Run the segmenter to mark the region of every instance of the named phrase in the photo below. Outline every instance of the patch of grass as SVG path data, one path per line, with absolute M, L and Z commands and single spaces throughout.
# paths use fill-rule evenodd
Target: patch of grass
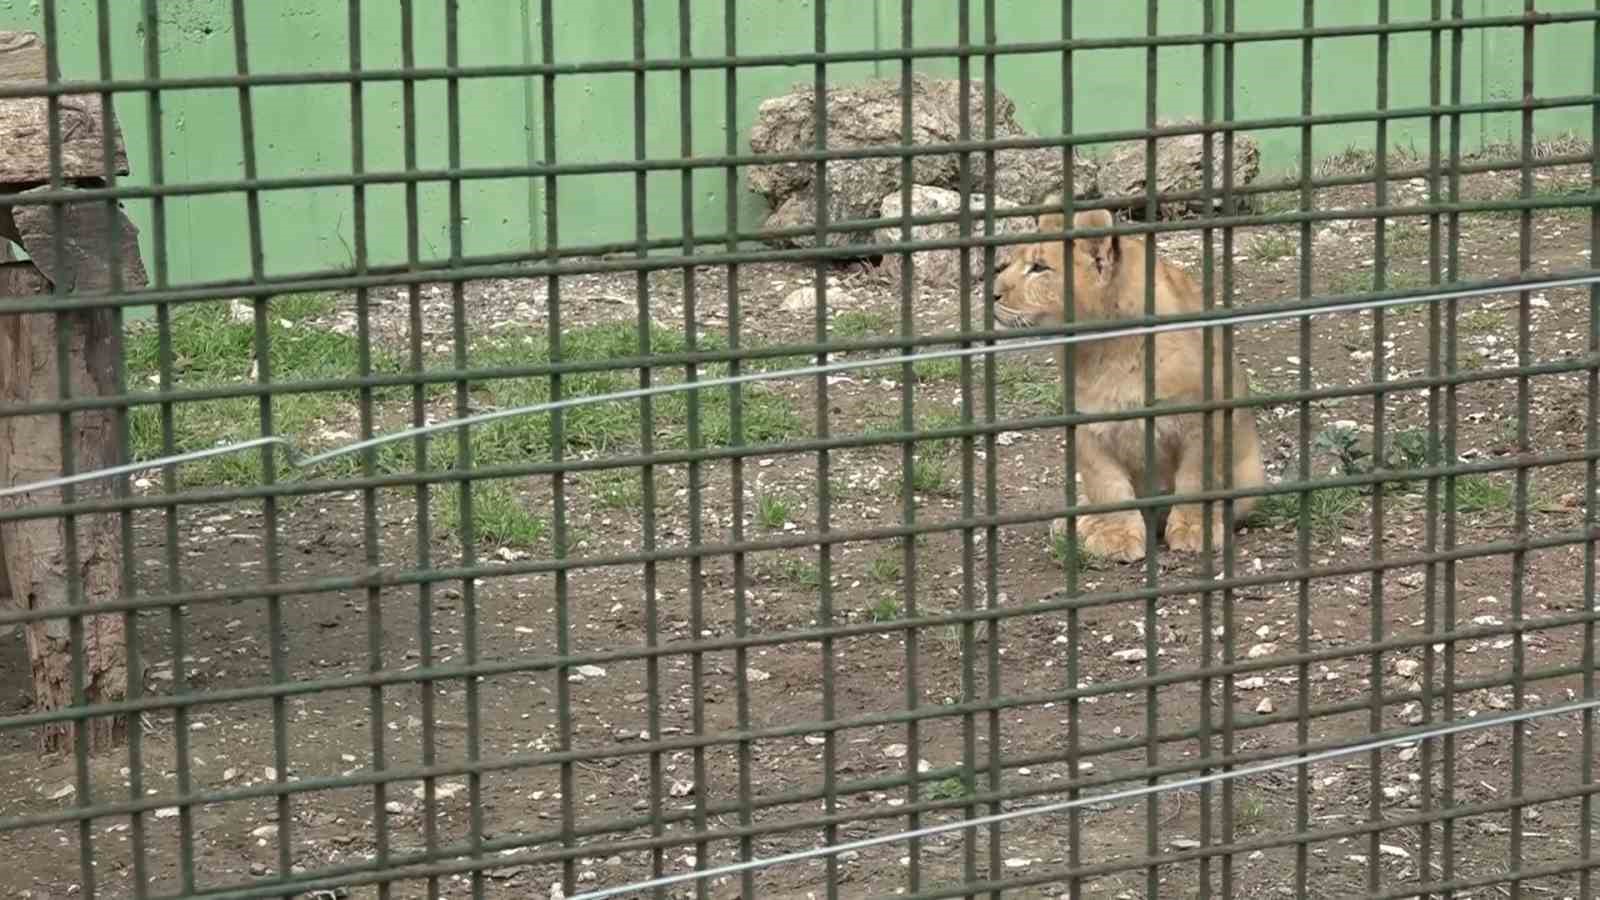
M 1258 234 L 1248 245 L 1248 252 L 1251 258 L 1258 262 L 1268 262 L 1297 255 L 1298 251 L 1298 241 L 1287 233 L 1276 231 Z
M 1372 272 L 1367 270 L 1346 270 L 1329 274 L 1326 291 L 1330 296 L 1373 293 L 1377 290 Z M 1418 289 L 1429 285 L 1428 276 L 1424 273 L 1408 271 L 1391 267 L 1386 274 L 1383 291 L 1401 291 Z M 1386 308 L 1390 314 L 1403 314 L 1427 310 L 1428 305 L 1424 303 L 1398 305 Z
M 962 437 L 946 437 L 918 441 L 914 446 L 923 454 L 933 456 L 948 456 L 955 453 L 960 449 Z M 964 424 L 960 415 L 952 412 L 937 412 L 926 415 L 917 427 L 919 431 L 937 431 L 962 428 Z
M 272 380 L 283 383 L 355 377 L 359 370 L 359 341 L 306 321 L 333 312 L 335 300 L 317 294 L 275 297 L 266 306 Z M 234 317 L 226 303 L 190 304 L 175 314 L 171 328 L 174 384 L 181 389 L 236 385 L 249 381 L 254 363 L 254 324 L 249 315 Z M 174 452 L 188 452 L 259 436 L 260 401 L 249 397 L 178 404 L 174 410 Z M 687 448 L 690 407 L 696 405 L 702 446 L 727 446 L 733 437 L 728 392 L 712 389 L 691 402 L 689 393 L 671 393 L 651 399 L 653 434 L 658 449 Z M 641 442 L 640 400 L 581 405 L 562 411 L 562 441 L 571 453 L 599 453 L 638 448 Z M 304 447 L 312 435 L 342 432 L 354 438 L 358 390 L 279 394 L 271 400 L 274 431 Z M 496 465 L 550 455 L 554 435 L 550 413 L 494 420 L 471 429 L 474 464 Z M 806 433 L 790 402 L 768 387 L 753 385 L 743 388 L 743 437 L 750 443 L 780 442 Z M 610 324 L 567 329 L 563 334 L 563 359 L 572 362 L 604 361 L 638 354 L 638 335 L 630 324 Z M 499 334 L 470 349 L 468 367 L 489 369 L 538 365 L 549 361 L 547 340 L 542 333 Z M 246 485 L 262 481 L 259 452 L 215 457 L 179 467 L 179 481 L 186 486 Z M 538 404 L 550 400 L 550 378 L 487 378 L 473 387 L 474 411 Z M 152 385 L 159 371 L 159 345 L 154 326 L 133 328 L 125 344 L 129 384 Z M 638 375 L 630 370 L 571 373 L 562 379 L 564 397 L 604 394 L 638 387 Z M 143 460 L 163 455 L 159 407 L 142 407 L 130 415 L 134 459 Z M 374 389 L 375 418 L 379 421 L 409 420 L 409 388 Z M 380 447 L 375 454 L 379 473 L 406 471 L 414 466 L 411 441 Z M 451 468 L 457 463 L 457 442 L 450 435 L 442 435 L 429 442 L 429 468 Z M 659 354 L 685 351 L 683 335 L 657 327 L 651 333 L 651 350 Z M 371 350 L 372 371 L 391 374 L 405 371 L 401 356 L 376 346 Z M 344 456 L 319 468 L 314 477 L 342 477 L 360 471 L 361 459 Z M 655 384 L 680 381 L 682 370 L 657 369 Z M 705 335 L 700 348 L 710 350 L 726 347 L 721 335 Z M 704 378 L 726 374 L 727 364 L 701 366 Z M 434 398 L 448 395 L 452 388 L 445 384 L 428 390 Z M 280 477 L 290 479 L 300 474 L 280 468 Z
M 1255 194 L 1253 203 L 1256 210 L 1260 215 L 1273 215 L 1299 211 L 1300 201 L 1298 194 L 1293 191 L 1275 191 Z
M 1375 154 L 1372 149 L 1352 145 L 1325 157 L 1315 165 L 1316 172 L 1323 177 L 1350 174 L 1360 174 L 1372 171 L 1375 164 Z
M 1389 436 L 1388 454 L 1389 459 L 1388 468 L 1401 470 L 1423 468 L 1427 465 L 1428 445 L 1428 434 L 1424 429 L 1414 428 L 1396 432 Z
M 503 481 L 483 481 L 474 483 L 471 496 L 473 530 L 479 543 L 531 551 L 542 542 L 548 530 L 546 520 L 529 512 L 522 497 Z M 446 490 L 436 493 L 436 507 L 439 525 L 457 535 L 462 534 L 464 525 L 458 490 Z
M 1481 475 L 1469 475 L 1458 478 L 1456 482 L 1456 507 L 1459 512 L 1468 513 L 1511 510 L 1515 502 L 1515 490 L 1511 483 Z
M 962 781 L 960 777 L 953 776 L 930 785 L 926 793 L 926 799 L 933 801 L 944 801 L 961 799 L 973 795 L 974 791 Z
M 1254 831 L 1261 826 L 1265 818 L 1266 810 L 1264 802 L 1256 795 L 1247 791 L 1236 794 L 1234 823 L 1237 828 L 1247 831 Z
M 592 473 L 585 478 L 585 487 L 599 505 L 605 508 L 638 510 L 642 508 L 644 500 L 642 478 L 638 472 L 629 470 L 610 470 Z
M 901 564 L 899 559 L 890 555 L 876 557 L 869 565 L 869 575 L 873 580 L 882 584 L 891 584 L 896 583 L 900 580 L 901 572 Z
M 1426 257 L 1429 247 L 1429 229 L 1427 224 L 1408 221 L 1397 221 L 1385 229 L 1387 256 L 1392 260 L 1397 257 L 1411 259 L 1422 259 Z
M 728 446 L 733 435 L 727 390 L 715 389 L 701 392 L 675 392 L 650 399 L 656 446 L 662 450 L 688 447 L 690 408 L 697 405 L 701 446 Z M 569 451 L 602 454 L 640 446 L 642 404 L 638 399 L 581 405 L 562 411 L 563 440 Z M 481 427 L 474 436 L 483 448 L 475 450 L 475 461 L 486 465 L 549 453 L 551 437 L 549 414 L 497 420 Z M 779 442 L 803 434 L 803 425 L 786 400 L 766 386 L 748 385 L 742 390 L 743 438 L 752 443 Z M 567 330 L 562 336 L 564 362 L 597 362 L 640 355 L 637 331 L 632 324 L 609 323 Z M 468 363 L 474 367 L 503 368 L 537 365 L 550 360 L 543 335 L 502 335 L 475 348 Z M 482 391 L 491 405 L 502 408 L 542 403 L 550 400 L 548 377 L 487 380 Z M 600 395 L 638 387 L 638 376 L 635 372 L 611 370 L 571 374 L 563 377 L 563 397 Z M 650 335 L 650 352 L 662 354 L 684 353 L 688 348 L 683 334 L 653 326 Z M 682 372 L 666 367 L 654 370 L 652 384 L 681 383 Z M 702 335 L 697 350 L 723 350 L 727 344 L 719 334 Z M 728 372 L 726 362 L 699 366 L 701 377 L 720 377 Z
M 1057 368 L 1053 364 L 1048 367 L 1026 365 L 1014 362 L 1001 365 L 997 378 L 998 394 L 1001 400 L 1041 414 L 1056 414 L 1063 410 L 1062 386 Z
M 815 563 L 795 557 L 785 557 L 780 566 L 780 572 L 783 578 L 792 583 L 797 584 L 804 588 L 813 589 L 820 587 L 821 581 L 819 568 Z
M 1087 568 L 1088 556 L 1069 538 L 1064 530 L 1051 539 L 1051 556 L 1064 571 L 1069 571 L 1081 572 Z
M 1307 510 L 1312 533 L 1319 541 L 1335 538 L 1343 527 L 1347 517 L 1361 508 L 1364 503 L 1364 495 L 1357 488 L 1347 486 L 1316 489 L 1310 492 Z M 1249 517 L 1249 522 L 1259 527 L 1279 528 L 1296 527 L 1301 515 L 1300 494 L 1274 494 L 1262 498 Z
M 189 304 L 174 314 L 170 331 L 173 386 L 182 389 L 235 386 L 255 380 L 255 327 L 252 314 L 235 317 L 227 302 Z M 307 321 L 330 314 L 337 304 L 325 295 L 285 295 L 268 300 L 264 308 L 270 373 L 276 383 L 357 377 L 360 363 L 358 340 Z M 177 403 L 173 409 L 173 452 L 183 453 L 259 437 L 261 401 L 252 397 Z M 354 439 L 358 391 L 282 393 L 271 400 L 273 429 L 304 447 L 309 433 L 341 430 Z M 255 484 L 262 480 L 260 451 L 221 456 L 184 464 L 177 469 L 179 484 L 188 487 Z M 158 331 L 151 322 L 132 327 L 123 345 L 128 383 L 152 390 L 159 382 L 160 355 Z M 160 407 L 145 405 L 129 413 L 133 459 L 146 460 L 164 455 Z M 401 358 L 374 347 L 370 362 L 375 373 L 401 372 Z M 361 459 L 351 456 L 330 462 L 317 475 L 347 475 L 358 471 Z M 401 401 L 408 393 L 403 388 L 373 391 L 375 401 Z M 397 454 L 388 446 L 377 451 L 380 469 L 388 469 Z M 296 477 L 279 463 L 280 479 Z
M 913 463 L 911 475 L 911 487 L 915 493 L 940 495 L 953 493 L 948 461 L 923 455 L 916 458 Z
M 855 310 L 838 313 L 831 319 L 830 330 L 833 337 L 849 340 L 853 340 L 871 337 L 882 337 L 893 336 L 896 330 L 895 324 L 887 314 L 876 311 Z
M 784 497 L 766 494 L 760 494 L 757 498 L 756 518 L 758 523 L 769 529 L 781 529 L 789 519 L 790 508 L 789 501 Z
M 1491 309 L 1479 307 L 1458 316 L 1458 328 L 1463 333 L 1471 335 L 1480 335 L 1502 333 L 1508 328 L 1505 318 L 1501 313 Z
M 913 372 L 918 381 L 922 383 L 938 381 L 958 381 L 961 374 L 962 359 L 953 357 L 927 360 L 919 360 L 912 363 Z
M 902 609 L 899 599 L 890 595 L 884 595 L 874 602 L 868 611 L 871 622 L 888 622 L 898 620 L 902 614 Z

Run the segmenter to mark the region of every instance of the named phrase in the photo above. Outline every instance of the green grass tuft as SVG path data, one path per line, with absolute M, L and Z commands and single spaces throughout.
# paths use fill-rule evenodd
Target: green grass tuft
M 480 481 L 474 483 L 471 494 L 472 521 L 474 533 L 479 543 L 531 551 L 541 544 L 548 530 L 546 521 L 530 512 L 523 498 L 504 481 Z M 464 526 L 459 491 L 451 489 L 436 493 L 436 506 L 439 525 L 457 536 L 462 535 Z
M 272 381 L 282 383 L 357 377 L 361 347 L 356 338 L 307 321 L 333 312 L 333 298 L 308 295 L 273 298 L 265 308 Z M 180 390 L 239 385 L 251 381 L 256 329 L 249 316 L 236 321 L 225 302 L 188 305 L 173 316 L 171 349 L 174 386 Z M 328 446 L 356 438 L 360 392 L 344 390 L 279 394 L 271 400 L 273 430 L 301 447 Z M 688 447 L 692 407 L 701 446 L 729 446 L 734 435 L 728 390 L 711 388 L 694 399 L 685 391 L 650 399 L 654 445 L 661 450 Z M 176 404 L 173 425 L 173 452 L 188 452 L 260 436 L 260 403 L 253 397 Z M 617 453 L 642 447 L 641 400 L 586 404 L 561 411 L 562 443 L 571 454 Z M 497 465 L 550 456 L 553 448 L 552 414 L 535 414 L 492 421 L 471 429 L 471 452 L 474 465 Z M 807 433 L 788 401 L 767 385 L 742 387 L 743 439 L 749 443 L 781 442 Z M 640 354 L 637 333 L 631 324 L 606 324 L 568 329 L 562 334 L 564 362 L 603 361 Z M 496 335 L 478 342 L 468 353 L 467 368 L 490 369 L 536 366 L 550 361 L 547 338 L 540 332 Z M 186 486 L 248 485 L 262 481 L 259 452 L 215 457 L 179 467 L 179 482 Z M 472 407 L 475 412 L 548 402 L 550 379 L 489 377 L 473 383 Z M 147 324 L 132 330 L 125 344 L 128 383 L 154 389 L 160 369 L 157 331 Z M 570 373 L 561 379 L 564 398 L 611 393 L 638 387 L 636 371 Z M 140 407 L 129 416 L 134 460 L 163 456 L 160 408 Z M 373 390 L 375 432 L 380 434 L 410 424 L 410 388 Z M 379 473 L 407 472 L 414 467 L 412 441 L 381 446 L 375 453 Z M 451 468 L 458 464 L 458 443 L 452 434 L 430 440 L 428 468 Z M 683 353 L 687 343 L 681 334 L 658 328 L 651 331 L 650 349 L 656 353 Z M 400 354 L 375 346 L 370 353 L 373 372 L 394 374 L 406 370 Z M 360 471 L 360 458 L 342 457 L 318 468 L 313 477 L 345 477 Z M 656 384 L 682 381 L 682 368 L 662 368 L 652 374 Z M 454 388 L 442 384 L 426 391 L 431 401 L 447 401 Z M 714 350 L 727 346 L 720 334 L 705 335 L 699 349 Z M 726 374 L 727 364 L 700 366 L 702 378 Z M 434 369 L 451 366 L 447 356 L 429 360 Z M 620 493 L 609 503 L 638 505 Z

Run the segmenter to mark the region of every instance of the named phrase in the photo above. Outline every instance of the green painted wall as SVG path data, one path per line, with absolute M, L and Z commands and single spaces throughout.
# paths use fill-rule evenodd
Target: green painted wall
M 351 164 L 350 88 L 331 84 L 253 90 L 260 174 L 267 177 L 349 172 Z M 828 3 L 828 49 L 839 51 L 901 46 L 900 0 L 743 0 L 737 31 L 741 54 L 800 52 L 813 49 L 814 2 Z M 265 266 L 273 275 L 353 264 L 352 189 L 324 187 L 263 194 Z M 163 137 L 167 181 L 193 183 L 243 177 L 242 143 L 236 90 L 164 91 Z M 538 81 L 500 78 L 461 81 L 462 161 L 465 166 L 518 166 L 542 160 L 543 105 Z M 262 72 L 348 67 L 348 11 L 334 0 L 277 0 L 246 4 L 251 67 Z M 557 162 L 607 162 L 634 157 L 633 74 L 557 79 Z M 169 200 L 167 247 L 172 283 L 247 277 L 248 235 L 242 194 Z M 543 186 L 531 179 L 468 181 L 463 190 L 463 238 L 467 254 L 518 252 L 544 244 Z M 1080 132 L 1141 127 L 1144 119 L 1145 50 L 1078 52 L 1074 128 Z M 229 0 L 163 0 L 160 42 L 163 75 L 178 76 L 233 72 L 234 52 Z M 564 178 L 558 192 L 562 245 L 629 241 L 636 236 L 633 174 Z M 539 59 L 539 0 L 475 0 L 459 4 L 461 61 L 468 64 L 512 64 Z M 1243 119 L 1300 114 L 1300 44 L 1292 41 L 1238 46 L 1235 113 Z M 634 36 L 629 0 L 558 0 L 557 62 L 628 58 Z M 1319 40 L 1314 55 L 1314 107 L 1318 113 L 1372 109 L 1376 98 L 1376 38 Z M 1464 46 L 1463 101 L 1513 99 L 1521 93 L 1521 29 L 1470 31 Z M 1059 55 L 1003 56 L 997 65 L 997 85 L 1017 102 L 1023 125 L 1042 135 L 1060 130 Z M 1591 91 L 1592 25 L 1541 26 L 1536 47 L 1536 93 L 1542 97 Z M 373 83 L 364 89 L 366 168 L 393 171 L 404 166 L 400 83 Z M 1159 51 L 1158 114 L 1166 119 L 1200 114 L 1202 94 L 1201 49 L 1183 46 Z M 682 155 L 679 74 L 663 71 L 646 76 L 645 153 L 653 158 Z M 721 155 L 726 139 L 724 73 L 702 70 L 691 77 L 692 154 Z M 403 262 L 406 242 L 403 187 L 377 186 L 368 189 L 368 248 L 373 263 Z M 89 79 L 97 74 L 95 0 L 57 0 L 64 75 Z M 1427 104 L 1429 36 L 1419 33 L 1391 39 L 1391 106 Z M 393 0 L 362 0 L 364 66 L 389 68 L 400 65 L 400 22 Z M 419 166 L 447 165 L 445 85 L 426 81 L 416 86 Z M 813 77 L 809 66 L 740 70 L 737 129 L 743 140 L 761 100 Z M 1055 5 L 1035 0 L 998 0 L 1000 41 L 1028 41 L 1060 33 Z M 1078 37 L 1143 34 L 1144 3 L 1076 3 Z M 144 39 L 137 2 L 113 2 L 113 76 L 142 77 Z M 663 171 L 648 176 L 647 228 L 654 239 L 681 235 L 681 174 Z M 117 101 L 136 184 L 150 179 L 149 125 L 143 96 L 129 93 Z M 916 0 L 914 38 L 920 46 L 955 44 L 960 0 Z M 423 258 L 448 257 L 447 187 L 423 185 L 420 237 Z M 692 182 L 694 229 L 712 235 L 724 228 L 724 173 L 704 170 Z M 724 0 L 691 0 L 691 50 L 698 56 L 724 53 Z M 1277 0 L 1236 0 L 1239 29 L 1299 28 L 1300 5 Z M 444 64 L 443 4 L 418 0 L 415 35 L 418 65 Z M 677 4 L 650 0 L 644 47 L 650 57 L 675 56 L 679 47 Z M 1519 115 L 1469 116 L 1462 141 L 1468 150 L 1518 135 Z M 1283 129 L 1256 133 L 1269 174 L 1298 165 L 1299 132 Z M 1317 128 L 1315 156 L 1374 143 L 1373 125 Z M 1376 0 L 1317 3 L 1318 26 L 1374 22 Z M 1162 33 L 1201 31 L 1201 2 L 1159 4 Z M 39 28 L 41 0 L 0 0 L 0 28 Z M 1541 134 L 1588 129 L 1590 113 L 1582 107 L 1536 115 Z M 896 75 L 898 65 L 886 61 L 829 67 L 835 82 Z M 1426 119 L 1393 123 L 1391 144 L 1426 150 Z M 1468 16 L 1518 14 L 1523 0 L 1465 0 Z M 155 252 L 148 201 L 129 201 L 149 261 Z M 1392 0 L 1393 19 L 1426 18 L 1429 0 Z M 740 196 L 742 225 L 756 226 L 764 209 L 758 197 Z M 1590 10 L 1592 0 L 1539 0 L 1540 11 Z M 921 70 L 953 77 L 956 62 L 923 60 Z M 972 36 L 982 38 L 982 2 L 973 2 Z

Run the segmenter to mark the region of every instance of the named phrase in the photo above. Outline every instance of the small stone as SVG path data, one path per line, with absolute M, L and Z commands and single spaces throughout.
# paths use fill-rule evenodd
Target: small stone
M 155 810 L 154 815 L 156 819 L 165 819 L 175 817 L 179 815 L 179 811 L 178 807 L 165 807 Z
M 1421 668 L 1421 664 L 1415 660 L 1407 658 L 1402 658 L 1395 663 L 1395 673 L 1404 678 L 1413 678 L 1418 674 Z
M 1202 844 L 1198 841 L 1193 839 L 1183 838 L 1177 838 L 1169 841 L 1169 846 L 1173 849 L 1183 851 L 1198 849 Z
M 770 673 L 750 666 L 746 671 L 748 680 L 755 683 L 765 682 L 771 678 Z
M 1111 653 L 1112 657 L 1126 663 L 1144 662 L 1147 658 L 1146 650 L 1142 648 L 1131 648 Z
M 1271 642 L 1257 643 L 1248 649 L 1247 656 L 1251 659 L 1256 659 L 1269 656 L 1277 652 L 1278 644 Z
M 781 307 L 784 311 L 792 313 L 800 313 L 814 311 L 817 300 L 815 287 L 808 286 L 795 289 L 786 296 L 781 303 Z M 849 300 L 849 295 L 839 290 L 829 290 L 826 296 L 831 305 L 841 300 Z
M 1264 715 L 1275 712 L 1275 707 L 1270 697 L 1264 697 L 1255 708 L 1256 713 Z
M 906 757 L 908 753 L 908 747 L 902 743 L 895 743 L 886 746 L 883 750 L 883 755 L 888 758 L 893 759 L 901 759 Z
M 278 828 L 274 825 L 268 824 L 259 826 L 251 831 L 251 836 L 259 839 L 263 839 L 271 837 L 276 834 Z
M 577 673 L 587 678 L 598 678 L 605 677 L 607 673 L 605 669 L 599 666 L 593 665 L 581 665 L 576 668 Z
M 252 877 L 263 877 L 269 874 L 270 870 L 265 864 L 258 862 L 252 862 L 249 866 L 249 872 Z
M 1411 858 L 1411 854 L 1404 848 L 1397 845 L 1387 844 L 1380 844 L 1379 847 L 1380 854 L 1408 860 Z

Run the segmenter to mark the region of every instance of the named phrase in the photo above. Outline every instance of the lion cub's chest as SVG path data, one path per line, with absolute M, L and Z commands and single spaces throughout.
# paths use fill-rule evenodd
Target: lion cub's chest
M 1114 358 L 1086 360 L 1077 367 L 1075 396 L 1077 411 L 1083 413 L 1102 413 L 1142 409 L 1146 407 L 1142 360 L 1135 353 Z M 1144 467 L 1145 441 L 1145 419 L 1135 418 L 1093 423 L 1080 428 L 1079 434 L 1095 441 L 1132 472 L 1142 472 Z M 1167 465 L 1158 465 L 1158 469 L 1168 470 L 1181 447 L 1184 427 L 1183 416 L 1161 415 L 1154 418 L 1156 454 Z M 1163 397 L 1158 382 L 1155 400 L 1158 405 L 1172 398 Z

